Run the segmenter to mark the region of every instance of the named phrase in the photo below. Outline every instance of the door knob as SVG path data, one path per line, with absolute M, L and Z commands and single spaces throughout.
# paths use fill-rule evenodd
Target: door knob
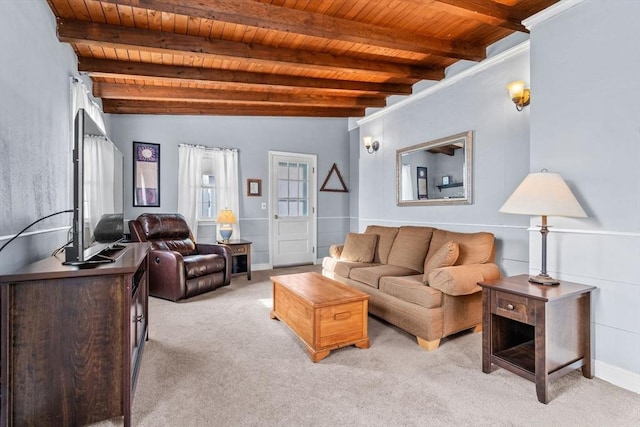
M 278 219 L 278 215 L 276 215 L 278 214 L 274 215 L 274 219 Z

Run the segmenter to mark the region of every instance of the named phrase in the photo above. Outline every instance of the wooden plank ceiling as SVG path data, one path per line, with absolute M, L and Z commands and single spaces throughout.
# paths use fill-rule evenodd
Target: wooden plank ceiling
M 79 72 L 91 76 L 94 96 L 102 99 L 105 113 L 124 114 L 165 114 L 342 117 L 362 117 L 367 107 L 384 107 L 387 97 L 394 94 L 408 95 L 417 81 L 443 79 L 446 67 L 459 60 L 482 61 L 487 46 L 516 31 L 527 31 L 519 22 L 553 4 L 558 0 L 157 0 L 47 0 L 57 19 L 57 39 L 72 46 L 79 59 Z

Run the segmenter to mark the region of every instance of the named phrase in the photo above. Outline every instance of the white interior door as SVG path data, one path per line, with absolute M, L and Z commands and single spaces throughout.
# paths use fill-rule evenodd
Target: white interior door
M 315 263 L 316 257 L 316 189 L 317 185 L 316 172 L 316 156 L 292 153 L 270 152 L 270 210 L 270 244 L 271 264 L 275 267 Z

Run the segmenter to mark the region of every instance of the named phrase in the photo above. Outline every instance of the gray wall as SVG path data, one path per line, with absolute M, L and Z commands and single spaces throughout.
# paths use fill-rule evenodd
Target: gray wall
M 258 267 L 265 267 L 269 261 L 268 210 L 261 210 L 261 203 L 268 203 L 268 154 L 269 150 L 313 154 L 317 154 L 318 162 L 317 181 L 320 188 L 335 161 L 345 181 L 350 184 L 349 136 L 346 119 L 300 118 L 227 117 L 110 115 L 108 134 L 125 155 L 125 165 L 132 165 L 132 141 L 155 142 L 161 145 L 161 208 L 132 208 L 132 167 L 125 167 L 125 217 L 134 218 L 142 212 L 177 212 L 178 144 L 185 143 L 216 147 L 238 148 L 239 152 L 240 196 L 240 209 L 239 218 L 242 238 L 253 241 L 252 263 Z M 318 192 L 318 258 L 327 255 L 329 245 L 342 240 L 349 229 L 349 193 Z M 263 197 L 246 197 L 246 182 L 248 178 L 263 179 Z M 200 240 L 214 235 L 203 230 Z
M 56 21 L 45 1 L 2 1 L 0 17 L 0 206 L 0 245 L 33 221 L 58 211 L 72 208 L 71 187 L 71 159 L 70 76 L 77 75 L 77 64 L 75 55 L 69 46 L 58 42 L 55 35 Z M 62 214 L 35 225 L 26 236 L 13 241 L 0 253 L 0 273 L 13 271 L 26 264 L 50 255 L 52 251 L 66 243 L 67 229 L 71 223 L 71 214 Z
M 562 1 L 555 10 L 563 10 L 567 3 L 577 4 L 559 13 L 548 12 L 531 29 L 530 51 L 506 59 L 485 70 L 438 90 L 401 107 L 374 114 L 360 121 L 360 133 L 381 140 L 381 150 L 370 156 L 361 148 L 359 171 L 359 230 L 369 224 L 422 224 L 462 231 L 486 230 L 495 233 L 498 246 L 497 261 L 505 275 L 539 272 L 541 256 L 539 218 L 502 214 L 497 211 L 514 189 L 529 172 L 546 168 L 563 176 L 588 214 L 588 219 L 550 218 L 548 271 L 557 278 L 598 286 L 592 301 L 592 323 L 596 376 L 640 393 L 640 218 L 640 28 L 637 24 L 640 3 L 629 1 Z M 468 206 L 436 207 L 396 207 L 395 202 L 395 150 L 467 130 L 474 130 L 474 203 Z M 519 114 L 506 94 L 505 85 L 516 78 L 531 84 L 532 104 Z
M 544 167 L 561 174 L 572 189 L 589 217 L 585 219 L 551 218 L 552 231 L 549 235 L 548 269 L 551 273 L 567 280 L 597 285 L 593 300 L 594 337 L 596 364 L 596 375 L 640 392 L 640 69 L 640 2 L 592 0 L 582 2 L 533 26 L 531 32 L 532 94 L 531 117 L 531 171 Z M 540 265 L 540 237 L 531 234 L 531 266 Z
M 517 79 L 529 80 L 529 52 L 525 49 L 496 62 L 489 67 L 449 85 L 444 83 L 425 90 L 428 96 L 414 96 L 415 101 L 373 115 L 361 121 L 360 135 L 370 135 L 381 142 L 379 151 L 369 156 L 361 146 L 359 173 L 359 229 L 363 230 L 368 224 L 396 225 L 407 224 L 427 225 L 452 230 L 467 232 L 482 230 L 493 232 L 497 239 L 497 252 L 496 259 L 504 274 L 525 273 L 528 268 L 528 243 L 526 239 L 527 218 L 516 215 L 505 215 L 498 212 L 499 207 L 529 171 L 529 109 L 517 112 L 505 88 L 506 84 Z M 473 131 L 473 204 L 454 206 L 396 206 L 396 150 L 467 131 Z

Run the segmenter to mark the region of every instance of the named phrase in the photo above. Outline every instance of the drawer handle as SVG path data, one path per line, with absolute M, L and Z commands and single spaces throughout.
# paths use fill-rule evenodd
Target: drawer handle
M 509 303 L 506 308 L 509 310 L 514 310 L 515 306 L 514 308 L 514 305 Z
M 344 320 L 349 318 L 350 316 L 351 318 L 351 313 L 349 312 L 343 312 L 341 313 L 337 313 L 334 315 L 334 319 L 337 320 Z
M 135 317 L 135 321 L 139 323 L 141 323 L 143 321 L 144 317 L 143 315 L 138 315 Z

